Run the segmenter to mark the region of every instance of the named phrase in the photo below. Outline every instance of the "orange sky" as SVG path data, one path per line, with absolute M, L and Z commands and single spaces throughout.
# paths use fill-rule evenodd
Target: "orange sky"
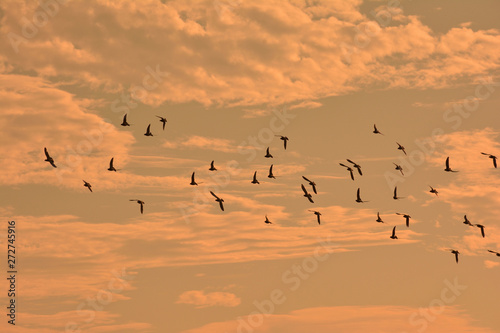
M 406 0 L 259 1 L 61 0 L 24 1 L 7 0 L 0 3 L 0 140 L 2 148 L 0 180 L 1 247 L 7 254 L 7 220 L 17 221 L 17 326 L 8 325 L 5 315 L 0 324 L 1 332 L 34 333 L 76 332 L 247 333 L 343 332 L 425 333 L 500 332 L 496 310 L 500 304 L 500 257 L 486 250 L 500 251 L 500 177 L 486 153 L 500 156 L 499 104 L 500 100 L 500 30 L 498 1 Z M 361 165 L 363 176 L 354 168 L 354 182 L 342 164 L 351 165 L 346 158 Z M 0 283 L 0 304 L 9 304 L 7 279 Z M 472 223 L 484 225 L 484 239 L 478 227 L 463 224 L 465 214 Z M 44 161 L 45 146 L 58 168 Z M 411 214 L 409 228 L 397 213 Z M 444 172 L 446 157 L 457 173 Z M 304 197 L 301 184 L 312 194 L 313 204 Z M 224 199 L 224 212 L 209 191 Z M 302 175 L 316 183 L 317 195 Z M 106 170 L 113 156 L 116 172 Z M 355 202 L 358 187 L 364 203 Z M 450 248 L 460 252 L 458 265 Z M 193 171 L 198 186 L 189 186 Z M 129 200 L 144 200 L 144 215 L 138 203 Z M 82 179 L 91 184 L 93 193 L 83 186 Z M 396 185 L 400 201 L 391 198 Z M 320 225 L 312 211 L 322 212 Z M 288 137 L 287 150 L 278 136 Z M 120 126 L 125 113 L 130 126 Z M 251 184 L 255 170 L 260 184 Z M 398 239 L 389 239 L 394 225 Z M 271 163 L 275 179 L 267 178 Z M 168 119 L 164 131 L 159 116 Z M 143 136 L 149 124 L 153 136 Z M 274 158 L 264 158 L 267 146 Z M 218 171 L 208 171 L 212 159 Z M 373 123 L 383 134 L 373 134 Z M 376 223 L 377 211 L 385 223 Z M 430 186 L 438 190 L 438 196 L 429 192 Z M 404 176 L 394 165 L 402 165 Z M 6 259 L 0 266 L 6 273 Z M 404 145 L 407 156 L 397 146 Z

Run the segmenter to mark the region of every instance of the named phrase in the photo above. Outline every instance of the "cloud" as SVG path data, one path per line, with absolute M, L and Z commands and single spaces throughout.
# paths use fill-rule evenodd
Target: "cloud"
M 234 307 L 238 306 L 241 302 L 240 298 L 235 295 L 231 293 L 225 292 L 212 292 L 206 293 L 201 290 L 191 290 L 180 294 L 176 303 L 181 304 L 188 304 L 193 305 L 197 308 L 201 308 L 217 306 L 230 307 Z
M 183 148 L 188 148 L 210 150 L 219 151 L 228 153 L 232 153 L 237 152 L 237 148 L 233 144 L 232 140 L 216 138 L 212 138 L 195 135 L 182 140 L 176 142 L 168 141 L 163 144 L 163 148 L 164 147 L 172 149 Z
M 500 266 L 500 262 L 496 261 L 486 260 L 484 261 L 485 267 L 490 269 L 495 267 Z

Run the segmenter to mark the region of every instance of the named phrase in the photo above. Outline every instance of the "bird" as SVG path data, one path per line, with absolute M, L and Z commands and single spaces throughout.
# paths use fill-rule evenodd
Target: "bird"
M 113 164 L 114 158 L 113 156 L 110 161 L 109 168 L 106 170 L 111 171 L 116 171 L 114 172 L 118 171 L 114 168 Z
M 165 126 L 167 122 L 167 119 L 163 117 L 159 116 L 156 115 L 156 117 L 160 118 L 160 122 L 162 122 L 163 126 L 163 130 L 165 130 Z
M 130 126 L 130 125 L 127 121 L 127 114 L 125 114 L 123 118 L 123 120 L 121 124 L 121 126 Z
M 405 155 L 407 155 L 406 150 L 405 152 L 405 147 L 400 144 L 396 142 L 398 146 L 397 150 L 398 148 L 398 150 L 402 150 Z
M 409 227 L 409 221 L 411 217 L 410 215 L 401 213 L 395 213 L 398 215 L 402 215 L 406 220 L 406 226 Z
M 428 192 L 436 194 L 437 197 L 438 195 L 438 191 L 436 189 L 429 185 L 430 189 L 430 191 Z
M 377 128 L 375 123 L 374 125 L 374 129 L 373 133 L 378 134 L 382 134 L 383 135 Z
M 319 211 L 309 210 L 307 211 L 313 212 L 317 217 L 317 221 L 319 225 L 320 223 L 320 216 L 322 215 Z
M 396 200 L 403 198 L 405 197 L 398 197 L 397 194 L 397 186 L 395 186 L 394 191 L 393 199 Z
M 254 184 L 260 184 L 256 177 L 257 170 L 256 172 L 255 170 L 253 177 L 253 179 L 251 183 Z
M 147 128 L 147 130 L 145 134 L 143 135 L 148 136 L 152 136 L 154 135 L 150 132 L 150 128 L 151 124 L 149 124 Z
M 304 176 L 301 177 L 309 183 L 310 186 L 311 184 L 314 193 L 317 194 L 316 184 L 315 182 L 310 180 Z
M 272 224 L 272 223 L 268 218 L 266 214 L 265 219 L 265 221 L 263 221 L 267 224 Z
M 398 239 L 398 238 L 395 233 L 396 226 L 394 226 L 392 231 L 392 235 L 389 237 L 392 239 Z
M 345 159 L 349 162 L 353 164 L 353 167 L 357 169 L 359 174 L 362 175 L 361 168 L 361 166 L 349 159 Z
M 354 181 L 353 169 L 350 167 L 341 163 L 338 163 L 342 166 L 347 168 L 347 169 L 350 173 L 351 179 Z
M 52 157 L 50 156 L 46 147 L 44 147 L 44 150 L 46 158 L 44 161 L 46 161 L 50 163 L 54 168 L 57 168 L 57 166 L 56 166 L 54 161 Z
M 198 183 L 196 182 L 195 181 L 195 172 L 193 172 L 191 177 L 191 181 L 190 185 L 196 185 L 197 187 Z
M 485 236 L 484 229 L 485 227 L 483 225 L 479 224 L 475 224 L 475 226 L 481 229 L 481 234 L 484 239 Z
M 272 168 L 273 170 L 273 165 L 271 165 L 269 171 L 268 178 L 272 178 L 275 179 L 277 178 L 273 175 Z
M 284 148 L 286 151 L 287 145 L 287 141 L 289 140 L 286 136 L 276 135 L 274 136 L 280 137 L 280 139 L 284 141 Z
M 455 256 L 456 263 L 458 264 L 458 258 L 459 252 L 458 250 L 450 249 L 449 249 L 451 253 L 453 253 Z
M 273 154 L 272 156 L 269 151 L 269 147 L 267 147 L 266 152 L 265 158 L 273 158 Z
M 445 163 L 446 165 L 446 169 L 445 167 L 444 171 L 449 172 L 457 172 L 459 171 L 452 170 L 449 166 L 449 158 L 448 156 Z
M 469 226 L 473 226 L 473 225 L 468 219 L 466 215 L 464 215 L 464 222 L 462 223 L 469 225 Z
M 356 202 L 360 203 L 369 202 L 367 201 L 363 201 L 360 197 L 360 188 L 358 188 L 357 191 L 357 197 Z
M 209 170 L 212 171 L 217 171 L 217 170 L 214 166 L 214 160 L 212 160 L 210 166 Z
M 83 179 L 84 185 L 82 185 L 86 187 L 91 191 L 89 192 L 93 192 L 91 188 L 91 184 L 87 182 L 84 180 Z
M 497 158 L 496 156 L 482 152 L 480 153 L 484 155 L 485 155 L 492 159 L 493 161 L 494 168 L 497 168 L 497 161 L 496 163 Z
M 404 177 L 404 175 L 403 170 L 401 165 L 399 165 L 395 163 L 392 163 L 396 166 L 395 170 L 399 170 Z
M 211 191 L 209 192 L 217 199 L 214 201 L 218 202 L 220 207 L 223 212 L 224 210 L 223 204 L 224 200 L 216 195 Z
M 379 212 L 377 212 L 377 218 L 376 222 L 383 223 L 385 222 L 381 219 L 381 218 L 379 214 Z
M 144 204 L 145 204 L 144 201 L 137 199 L 131 199 L 128 201 L 134 201 L 138 203 L 139 205 L 140 203 L 140 210 L 141 214 L 143 214 Z
M 313 202 L 311 194 L 309 194 L 303 184 L 301 184 L 301 187 L 304 193 L 304 197 L 305 197 L 312 203 L 314 203 L 314 200 Z
M 496 256 L 499 256 L 500 258 L 500 253 L 495 251 L 489 250 L 488 251 L 488 252 L 496 254 Z

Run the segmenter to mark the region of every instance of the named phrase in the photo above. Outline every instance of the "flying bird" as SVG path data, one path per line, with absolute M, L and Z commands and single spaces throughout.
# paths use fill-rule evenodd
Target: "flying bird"
M 286 151 L 287 145 L 287 141 L 289 140 L 286 136 L 276 135 L 274 135 L 281 138 L 279 139 L 284 141 L 284 148 Z
M 469 226 L 473 226 L 473 225 L 468 219 L 466 215 L 464 215 L 464 222 L 462 223 L 469 225 Z
M 114 168 L 113 164 L 114 158 L 115 157 L 111 158 L 109 166 L 110 167 L 106 170 L 111 171 L 116 171 L 114 172 L 118 171 Z
M 272 223 L 268 218 L 266 214 L 265 219 L 265 221 L 263 221 L 267 224 L 272 224 Z
M 347 169 L 350 173 L 351 179 L 354 181 L 353 169 L 350 167 L 341 163 L 338 163 L 342 166 L 347 168 Z
M 489 250 L 488 251 L 488 252 L 496 254 L 496 256 L 499 256 L 500 258 L 500 253 L 495 251 Z
M 349 162 L 353 164 L 353 167 L 357 169 L 359 174 L 362 175 L 361 168 L 361 166 L 349 159 L 345 159 Z
M 407 154 L 405 150 L 405 147 L 400 144 L 396 142 L 398 146 L 398 147 L 397 149 L 402 151 L 406 156 Z
M 438 191 L 434 188 L 432 186 L 428 186 L 430 187 L 430 191 L 428 192 L 436 194 L 437 197 L 438 195 Z
M 458 258 L 459 252 L 458 250 L 450 249 L 448 250 L 455 255 L 455 259 L 457 264 L 458 264 Z
M 378 134 L 382 134 L 383 135 L 377 128 L 375 123 L 374 125 L 374 128 L 373 133 Z
M 273 170 L 273 165 L 271 165 L 269 171 L 268 178 L 271 178 L 276 179 L 276 178 L 273 174 L 272 168 Z
M 481 154 L 485 155 L 492 159 L 493 161 L 494 168 L 497 168 L 497 161 L 496 163 L 497 158 L 496 156 L 489 154 L 481 152 Z
M 369 202 L 367 201 L 363 201 L 360 196 L 360 188 L 358 188 L 357 191 L 357 197 L 356 202 L 360 203 Z
M 91 184 L 87 182 L 84 180 L 83 179 L 84 185 L 82 185 L 86 187 L 91 191 L 89 192 L 93 192 L 91 188 Z
M 210 166 L 209 170 L 212 171 L 217 171 L 217 170 L 214 166 L 214 160 L 212 160 Z
M 147 128 L 147 130 L 145 134 L 143 135 L 148 136 L 152 136 L 154 135 L 150 132 L 150 128 L 151 124 L 149 124 Z
M 309 210 L 307 211 L 313 212 L 317 217 L 317 221 L 319 225 L 320 223 L 320 216 L 322 215 L 319 211 Z
M 165 130 L 165 126 L 167 122 L 167 119 L 163 117 L 159 116 L 155 116 L 159 118 L 160 118 L 160 122 L 162 122 L 163 126 L 163 130 Z
M 270 155 L 269 148 L 270 147 L 267 147 L 266 152 L 265 158 L 273 158 L 273 156 L 271 153 Z
M 398 197 L 397 194 L 397 186 L 395 186 L 394 190 L 393 199 L 396 200 L 403 198 L 405 197 Z
M 254 184 L 260 184 L 256 177 L 257 170 L 256 172 L 255 170 L 253 177 L 253 179 L 251 183 Z
M 217 199 L 214 201 L 218 202 L 220 207 L 223 212 L 224 210 L 223 204 L 224 200 L 216 195 L 211 191 L 209 192 Z
M 409 221 L 411 217 L 410 215 L 401 213 L 395 213 L 398 215 L 402 215 L 406 220 L 406 226 L 409 227 Z
M 136 199 L 131 199 L 128 201 L 134 201 L 138 203 L 139 205 L 140 203 L 140 210 L 141 214 L 143 214 L 144 204 L 145 204 L 142 200 Z
M 395 170 L 399 170 L 404 177 L 404 175 L 403 170 L 401 165 L 399 165 L 395 163 L 392 163 L 396 166 Z
M 313 202 L 311 194 L 309 194 L 303 184 L 301 184 L 301 187 L 304 193 L 304 197 L 305 197 L 312 203 L 314 203 L 314 200 Z
M 385 222 L 381 219 L 381 218 L 379 214 L 379 212 L 377 212 L 377 218 L 376 222 L 383 223 Z
M 315 182 L 310 180 L 304 176 L 301 177 L 309 183 L 310 186 L 311 184 L 314 193 L 317 194 L 316 185 L 316 183 Z
M 198 185 L 197 181 L 196 183 L 195 180 L 195 172 L 193 172 L 191 178 L 190 186 L 191 185 Z
M 484 226 L 480 224 L 476 224 L 474 225 L 481 229 L 481 234 L 483 238 L 485 237 L 484 228 Z
M 58 168 L 57 167 L 55 164 L 53 159 L 49 154 L 46 147 L 44 147 L 44 150 L 46 158 L 45 161 L 49 162 L 54 168 Z
M 130 126 L 130 125 L 127 121 L 127 114 L 125 114 L 123 118 L 123 120 L 121 124 L 121 126 Z
M 394 226 L 392 231 L 392 235 L 389 237 L 392 239 L 398 239 L 398 238 L 395 233 L 396 226 Z
M 457 172 L 459 171 L 452 170 L 449 166 L 449 157 L 447 157 L 446 161 L 445 165 L 446 163 L 446 169 L 445 167 L 444 171 L 449 172 Z

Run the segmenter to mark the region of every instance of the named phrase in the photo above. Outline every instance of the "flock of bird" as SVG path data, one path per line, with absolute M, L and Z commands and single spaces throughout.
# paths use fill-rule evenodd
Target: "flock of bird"
M 349 172 L 351 178 L 354 182 L 354 169 L 356 169 L 359 176 L 363 175 L 360 165 L 349 159 L 345 159 L 350 165 L 338 163 Z M 471 226 L 480 228 L 481 234 L 485 238 L 484 225 L 471 223 L 464 214 L 464 224 Z M 209 192 L 215 199 L 222 211 L 224 211 L 224 200 L 212 191 Z M 57 168 L 54 160 L 50 155 L 45 146 L 44 151 L 46 157 L 45 161 L 49 163 L 52 167 Z M 310 203 L 314 203 L 311 193 L 308 192 L 304 184 L 300 184 L 303 192 L 303 196 L 307 198 Z M 316 183 L 304 176 L 301 176 L 311 187 L 314 194 L 317 194 L 317 190 Z M 446 157 L 444 172 L 459 172 L 450 168 L 450 157 Z M 397 215 L 401 215 L 405 219 L 406 227 L 410 227 L 410 221 L 411 217 L 409 214 L 396 212 Z M 497 168 L 497 157 L 491 154 L 481 152 L 481 154 L 487 156 L 492 159 L 494 168 Z M 145 202 L 139 199 L 129 199 L 140 204 L 140 211 L 143 215 Z M 110 159 L 108 171 L 116 172 L 117 170 L 114 166 L 114 156 Z M 275 135 L 283 141 L 284 149 L 287 150 L 288 137 L 280 135 Z M 357 203 L 369 202 L 361 199 L 360 188 L 357 188 L 356 199 Z M 308 210 L 317 216 L 317 223 L 321 225 L 321 212 L 314 210 Z M 396 200 L 405 198 L 397 195 L 397 186 L 395 186 L 392 199 Z M 163 131 L 168 120 L 160 116 L 156 116 L 162 124 Z M 190 185 L 195 186 L 199 184 L 195 180 L 195 172 L 192 172 Z M 454 249 L 449 249 L 450 252 L 455 255 L 455 259 L 457 263 L 460 252 Z M 264 158 L 274 158 L 270 151 L 270 147 L 267 147 Z M 276 179 L 273 173 L 273 163 L 269 169 L 268 178 Z M 127 121 L 127 114 L 125 114 L 122 121 L 121 126 L 131 126 Z M 144 135 L 147 136 L 153 136 L 151 129 L 151 124 L 149 124 Z M 255 171 L 251 183 L 254 184 L 260 184 L 257 178 L 257 171 Z M 396 232 L 396 226 L 394 226 L 390 238 L 393 239 L 398 239 Z M 92 185 L 83 179 L 83 186 L 88 188 L 92 193 Z M 403 167 L 400 165 L 393 163 L 398 171 L 404 176 Z M 211 160 L 209 171 L 218 171 L 214 164 L 214 160 Z M 398 151 L 399 149 L 406 155 L 405 147 L 396 142 Z M 430 185 L 430 192 L 438 196 L 438 191 Z M 378 211 L 377 218 L 375 221 L 379 223 L 384 223 Z M 266 214 L 264 224 L 273 224 Z M 374 124 L 374 128 L 373 133 L 383 135 Z M 500 257 L 500 253 L 496 251 L 488 250 L 487 251 Z

